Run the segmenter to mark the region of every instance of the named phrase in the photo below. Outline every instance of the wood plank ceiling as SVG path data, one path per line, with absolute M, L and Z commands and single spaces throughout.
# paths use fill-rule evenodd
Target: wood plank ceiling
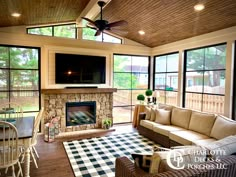
M 21 25 L 37 25 L 46 24 L 59 23 L 75 21 L 80 14 L 86 6 L 90 0 L 0 0 L 0 27 L 14 26 Z M 15 12 L 17 12 L 23 15 L 18 19 L 12 17 L 11 14 Z
M 103 19 L 113 22 L 119 20 L 125 20 L 128 22 L 128 26 L 120 28 L 128 33 L 123 36 L 125 37 L 150 47 L 153 47 L 199 35 L 226 28 L 236 26 L 236 0 L 112 0 L 104 9 Z M 90 0 L 18 0 L 0 0 L 0 27 L 23 25 L 35 25 L 51 23 L 56 23 L 70 21 L 75 21 L 87 4 Z M 194 11 L 193 6 L 200 2 L 202 2 L 205 6 L 205 10 L 198 12 Z M 15 11 L 22 13 L 22 17 L 19 19 L 13 19 L 9 14 Z M 146 34 L 141 37 L 138 33 L 139 30 L 144 30 Z

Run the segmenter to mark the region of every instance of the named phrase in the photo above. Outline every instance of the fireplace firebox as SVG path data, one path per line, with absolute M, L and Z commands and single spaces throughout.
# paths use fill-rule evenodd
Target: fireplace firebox
M 94 101 L 90 101 L 88 102 L 67 102 L 66 105 L 66 126 L 74 126 L 90 124 L 96 124 L 96 102 Z

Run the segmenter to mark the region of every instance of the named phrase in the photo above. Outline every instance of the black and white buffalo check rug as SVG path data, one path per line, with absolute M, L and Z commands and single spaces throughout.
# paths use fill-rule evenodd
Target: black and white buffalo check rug
M 115 135 L 96 138 L 87 139 L 71 141 L 67 142 L 63 142 L 66 151 L 72 167 L 76 177 L 115 177 L 115 161 L 117 157 L 126 156 L 130 159 L 133 160 L 131 156 L 132 153 L 151 153 L 152 149 L 155 144 L 154 142 L 142 136 L 137 133 L 127 133 L 123 134 L 119 134 Z

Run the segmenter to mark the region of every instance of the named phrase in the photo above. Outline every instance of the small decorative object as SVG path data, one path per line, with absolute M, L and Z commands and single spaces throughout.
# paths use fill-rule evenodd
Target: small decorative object
M 144 104 L 143 103 L 145 99 L 145 96 L 143 94 L 140 94 L 136 97 L 138 98 L 136 99 L 140 101 L 140 104 Z
M 55 129 L 53 124 L 52 123 L 49 123 L 45 124 L 45 130 L 44 141 L 49 142 L 53 142 L 55 138 Z
M 112 125 L 112 119 L 110 118 L 106 118 L 102 120 L 102 128 L 107 129 L 109 129 Z
M 159 92 L 158 91 L 154 91 L 153 98 L 153 103 L 156 104 L 157 102 L 157 98 L 161 97 L 160 96 Z
M 59 126 L 59 118 L 56 117 L 52 119 L 51 122 L 53 124 L 55 131 L 55 135 L 58 135 L 60 133 Z
M 156 104 L 157 98 L 156 97 L 152 97 L 152 100 L 154 104 Z
M 151 98 L 153 91 L 149 89 L 147 89 L 145 93 L 145 94 L 147 97 L 148 104 L 151 103 Z

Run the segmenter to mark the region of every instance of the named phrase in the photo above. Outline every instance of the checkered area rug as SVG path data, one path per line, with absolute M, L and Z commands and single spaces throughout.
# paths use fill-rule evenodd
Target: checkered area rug
M 76 177 L 115 177 L 115 160 L 117 157 L 126 156 L 130 159 L 133 160 L 131 156 L 132 153 L 151 153 L 152 149 L 155 144 L 154 142 L 142 136 L 137 133 L 127 133 L 123 134 L 119 134 L 115 135 L 96 138 L 87 139 L 65 142 L 63 142 L 66 151 L 72 167 Z

